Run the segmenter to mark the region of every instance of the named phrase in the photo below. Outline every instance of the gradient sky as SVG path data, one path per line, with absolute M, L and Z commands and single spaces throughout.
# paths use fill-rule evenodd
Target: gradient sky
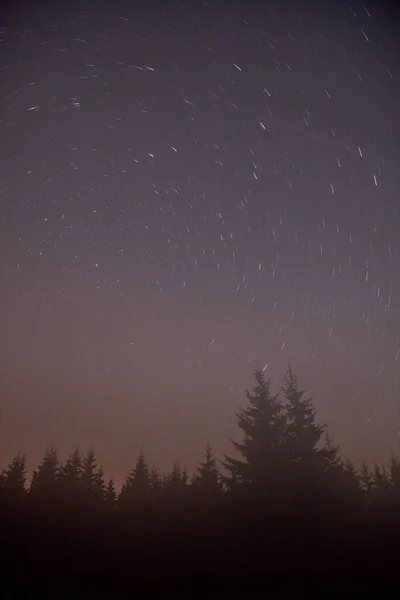
M 121 482 L 141 449 L 165 471 L 178 458 L 192 469 L 210 440 L 217 455 L 231 448 L 227 437 L 236 435 L 235 411 L 244 401 L 243 389 L 251 387 L 253 367 L 261 366 L 277 388 L 289 360 L 342 449 L 353 458 L 382 461 L 400 446 L 400 115 L 398 13 L 386 2 L 232 2 L 88 2 L 15 2 L 1 16 L 0 195 L 1 467 L 18 451 L 27 452 L 31 468 L 39 461 L 47 444 L 57 444 L 62 457 L 76 445 L 94 444 L 108 474 Z

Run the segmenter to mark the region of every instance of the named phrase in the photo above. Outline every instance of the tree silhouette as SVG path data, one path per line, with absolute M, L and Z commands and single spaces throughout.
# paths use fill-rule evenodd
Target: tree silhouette
M 188 475 L 186 467 L 182 468 L 179 462 L 175 460 L 171 472 L 164 477 L 163 482 L 163 491 L 165 506 L 168 514 L 173 514 L 182 516 L 184 508 L 188 499 L 188 493 L 189 489 L 188 480 Z
M 33 472 L 29 490 L 30 499 L 37 505 L 48 508 L 56 506 L 60 499 L 60 483 L 59 479 L 60 469 L 60 464 L 57 451 L 54 447 L 50 447 L 45 453 L 43 460 Z
M 390 477 L 386 468 L 375 465 L 373 471 L 373 484 L 372 491 L 374 506 L 377 512 L 382 514 L 388 510 L 390 503 L 390 498 L 391 486 Z
M 149 498 L 150 490 L 150 481 L 148 465 L 143 451 L 141 451 L 137 460 L 136 465 L 127 478 L 122 487 L 118 500 L 119 504 L 122 509 L 127 509 L 141 506 L 142 508 Z
M 186 491 L 189 485 L 189 476 L 188 471 L 186 465 L 181 469 L 181 489 L 184 491 Z
M 400 510 L 400 460 L 393 455 L 392 455 L 390 459 L 388 471 L 389 471 L 389 476 L 391 488 L 391 498 L 390 505 L 391 515 L 395 516 L 395 521 L 397 521 L 397 528 L 400 533 L 400 519 L 398 515 Z
M 59 474 L 60 486 L 60 491 L 65 511 L 75 511 L 80 508 L 82 497 L 82 460 L 79 448 L 76 448 L 68 457 L 65 463 L 60 468 Z
M 325 430 L 324 436 L 323 445 L 321 452 L 323 468 L 324 472 L 335 479 L 341 476 L 343 472 L 343 462 L 340 456 L 339 451 L 339 446 L 334 443 L 329 433 Z
M 386 466 L 370 468 L 363 462 L 359 471 L 350 460 L 341 457 L 325 426 L 318 423 L 314 405 L 300 388 L 297 376 L 290 365 L 283 378 L 280 395 L 274 395 L 261 369 L 255 370 L 253 390 L 245 392 L 248 404 L 237 412 L 237 422 L 243 438 L 232 442 L 237 457 L 225 456 L 226 477 L 222 479 L 210 443 L 206 444 L 203 456 L 189 485 L 187 469 L 176 461 L 167 475 L 161 475 L 154 464 L 150 471 L 143 450 L 117 496 L 112 478 L 107 483 L 92 446 L 82 457 L 77 447 L 61 465 L 55 448 L 47 449 L 41 462 L 33 472 L 28 494 L 26 488 L 26 458 L 19 453 L 0 474 L 0 538 L 7 548 L 6 559 L 18 575 L 29 569 L 30 574 L 54 574 L 60 562 L 60 582 L 71 577 L 72 570 L 91 574 L 109 571 L 114 560 L 118 576 L 126 569 L 129 579 L 134 565 L 136 578 L 148 566 L 152 579 L 157 571 L 169 575 L 188 563 L 192 580 L 194 574 L 217 573 L 217 580 L 225 572 L 245 573 L 246 583 L 260 572 L 276 572 L 275 566 L 289 565 L 288 573 L 318 571 L 318 563 L 328 570 L 337 556 L 345 565 L 352 565 L 354 556 L 360 561 L 377 549 L 369 564 L 374 568 L 387 539 L 392 535 L 394 554 L 397 558 L 400 535 L 400 459 L 393 455 Z M 392 551 L 385 552 L 385 570 Z M 357 537 L 359 545 L 350 543 Z
M 311 398 L 304 397 L 304 391 L 299 389 L 298 377 L 290 366 L 284 375 L 283 380 L 282 392 L 286 401 L 285 409 L 287 418 L 285 441 L 290 461 L 300 467 L 303 473 L 313 468 L 321 466 L 321 450 L 319 446 L 325 431 L 325 426 L 316 423 L 316 411 Z
M 211 500 L 216 498 L 222 491 L 222 485 L 215 458 L 214 458 L 211 445 L 207 442 L 204 453 L 204 461 L 199 463 L 200 465 L 197 470 L 197 474 L 194 475 L 192 479 L 192 485 L 195 491 L 200 494 L 202 498 Z
M 389 474 L 391 483 L 394 490 L 398 495 L 400 492 L 400 459 L 399 459 L 393 455 L 390 457 L 389 468 Z
M 349 488 L 353 488 L 356 490 L 360 489 L 358 474 L 354 464 L 349 458 L 346 458 L 343 465 L 343 477 Z
M 373 478 L 371 473 L 365 461 L 362 461 L 359 476 L 360 487 L 364 495 L 364 501 L 367 506 L 371 505 L 373 493 Z
M 99 465 L 97 469 L 94 488 L 94 494 L 97 501 L 101 501 L 105 499 L 105 495 L 107 487 L 105 482 L 103 466 Z
M 27 471 L 26 456 L 23 454 L 19 454 L 13 458 L 9 464 L 3 471 L 1 475 L 0 503 L 3 505 L 5 509 L 14 509 L 18 510 L 23 504 L 26 497 L 26 483 Z
M 354 464 L 350 459 L 346 458 L 343 464 L 341 480 L 342 478 L 343 500 L 343 510 L 346 510 L 349 516 L 353 517 L 360 514 L 360 507 L 363 508 L 364 499 L 364 495 L 359 475 Z
M 98 507 L 105 496 L 106 487 L 104 480 L 104 476 L 102 467 L 97 465 L 97 460 L 95 454 L 94 448 L 90 447 L 88 451 L 82 460 L 80 474 L 82 495 L 85 502 L 89 505 L 95 506 L 95 503 Z
M 110 479 L 106 487 L 104 499 L 105 499 L 106 506 L 110 511 L 114 511 L 116 509 L 117 503 L 117 494 L 115 490 L 114 480 Z
M 81 469 L 80 476 L 82 484 L 82 489 L 88 492 L 92 492 L 95 486 L 96 481 L 97 467 L 97 461 L 95 455 L 94 448 L 91 446 L 88 451 L 84 456 L 81 462 Z
M 283 378 L 282 392 L 285 400 L 286 423 L 285 446 L 290 464 L 287 476 L 287 486 L 295 496 L 298 502 L 311 501 L 319 503 L 327 485 L 331 488 L 338 488 L 339 484 L 338 477 L 343 474 L 342 463 L 338 453 L 338 449 L 326 433 L 326 426 L 316 422 L 316 410 L 311 398 L 304 396 L 304 391 L 299 388 L 299 379 L 290 364 Z M 355 485 L 355 474 L 351 473 L 350 465 L 348 465 L 348 472 L 340 485 L 346 485 L 346 494 L 348 500 L 356 494 Z M 335 494 L 339 491 L 335 489 Z
M 231 477 L 224 478 L 228 489 L 232 489 L 232 482 L 235 486 L 240 483 L 249 485 L 258 492 L 271 494 L 281 482 L 284 466 L 284 445 L 286 421 L 283 406 L 278 396 L 271 393 L 270 388 L 270 380 L 265 380 L 262 370 L 256 370 L 254 374 L 255 382 L 252 393 L 246 390 L 245 394 L 249 402 L 248 408 L 241 408 L 237 416 L 238 427 L 243 431 L 243 442 L 238 442 L 231 440 L 235 450 L 243 456 L 242 460 L 224 455 L 225 460 L 223 464 Z
M 162 485 L 162 481 L 158 470 L 155 464 L 153 464 L 149 474 L 149 484 L 153 495 L 157 495 L 161 491 Z
M 164 485 L 166 493 L 177 498 L 181 498 L 183 493 L 187 492 L 188 482 L 188 475 L 186 467 L 182 469 L 179 462 L 175 461 L 172 468 L 171 472 L 164 478 Z

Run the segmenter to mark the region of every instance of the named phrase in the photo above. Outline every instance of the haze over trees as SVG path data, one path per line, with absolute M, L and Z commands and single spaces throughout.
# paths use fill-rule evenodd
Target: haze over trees
M 8 545 L 7 566 L 9 573 L 28 567 L 39 577 L 45 564 L 60 576 L 67 571 L 85 577 L 104 568 L 122 578 L 134 572 L 138 578 L 172 578 L 177 569 L 191 577 L 210 577 L 221 582 L 228 567 L 240 577 L 263 577 L 267 573 L 294 573 L 335 572 L 335 568 L 351 569 L 350 555 L 356 553 L 358 562 L 365 568 L 385 555 L 387 570 L 391 568 L 391 553 L 382 554 L 387 533 L 394 541 L 400 534 L 400 459 L 390 456 L 387 465 L 370 468 L 363 462 L 358 468 L 342 454 L 329 435 L 325 424 L 319 423 L 313 402 L 301 388 L 297 375 L 289 365 L 279 392 L 273 392 L 271 382 L 260 369 L 255 371 L 253 390 L 245 392 L 247 402 L 237 413 L 238 437 L 232 441 L 232 453 L 217 461 L 210 443 L 205 444 L 203 456 L 191 477 L 183 465 L 175 461 L 169 473 L 160 473 L 155 465 L 149 466 L 144 451 L 140 452 L 120 491 L 116 491 L 113 480 L 107 481 L 92 446 L 84 453 L 77 447 L 62 461 L 54 447 L 49 447 L 28 482 L 26 455 L 18 454 L 0 474 L 0 521 L 3 544 Z M 366 537 L 370 554 L 365 555 Z

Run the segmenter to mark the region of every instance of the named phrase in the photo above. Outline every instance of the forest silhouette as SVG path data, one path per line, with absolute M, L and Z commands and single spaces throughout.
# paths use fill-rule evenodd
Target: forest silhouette
M 77 447 L 62 463 L 55 448 L 48 448 L 28 483 L 26 455 L 15 456 L 0 476 L 0 513 L 3 583 L 11 592 L 21 584 L 34 591 L 52 585 L 61 593 L 67 585 L 85 581 L 91 588 L 137 590 L 144 584 L 148 596 L 159 583 L 167 593 L 169 584 L 208 585 L 208 598 L 215 592 L 244 585 L 249 590 L 256 586 L 265 593 L 282 590 L 285 583 L 316 580 L 322 576 L 332 584 L 344 577 L 358 577 L 365 582 L 374 574 L 382 574 L 387 582 L 399 572 L 400 559 L 400 459 L 391 455 L 387 465 L 370 468 L 363 462 L 359 468 L 343 456 L 329 435 L 325 425 L 318 422 L 314 403 L 301 388 L 296 374 L 290 366 L 283 378 L 280 392 L 274 393 L 262 370 L 255 370 L 253 390 L 246 392 L 246 405 L 237 413 L 238 439 L 232 441 L 232 454 L 217 462 L 210 444 L 206 444 L 203 457 L 193 477 L 176 462 L 168 474 L 161 474 L 155 465 L 150 466 L 142 451 L 118 493 L 112 480 L 106 480 L 93 448 L 82 454 Z

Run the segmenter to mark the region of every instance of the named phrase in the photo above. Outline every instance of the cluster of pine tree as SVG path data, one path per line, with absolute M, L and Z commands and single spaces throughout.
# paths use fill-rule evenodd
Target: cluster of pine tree
M 161 475 L 155 466 L 150 468 L 142 451 L 118 494 L 112 480 L 107 482 L 92 447 L 84 456 L 76 448 L 62 464 L 55 449 L 49 449 L 27 485 L 27 463 L 24 455 L 17 455 L 0 475 L 0 525 L 9 573 L 29 567 L 32 579 L 37 577 L 45 563 L 53 574 L 87 575 L 103 570 L 116 576 L 161 578 L 186 573 L 198 577 L 213 577 L 225 581 L 245 573 L 260 578 L 269 573 L 304 574 L 343 568 L 343 559 L 349 571 L 365 568 L 384 556 L 389 570 L 393 554 L 389 539 L 400 540 L 400 460 L 392 456 L 387 467 L 368 468 L 364 462 L 358 470 L 350 460 L 342 458 L 338 448 L 331 440 L 324 425 L 318 423 L 313 403 L 300 388 L 297 376 L 289 366 L 279 393 L 274 394 L 262 371 L 256 369 L 253 391 L 246 393 L 247 405 L 238 412 L 237 421 L 242 434 L 240 441 L 232 441 L 236 456 L 224 456 L 219 467 L 209 443 L 193 478 L 176 462 L 169 474 Z

